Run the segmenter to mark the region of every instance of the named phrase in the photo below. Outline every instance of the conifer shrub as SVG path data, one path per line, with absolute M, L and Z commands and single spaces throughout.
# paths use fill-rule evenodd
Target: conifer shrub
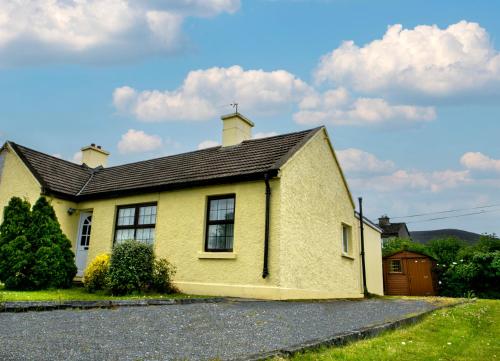
M 35 204 L 32 211 L 28 202 L 14 196 L 5 208 L 4 213 L 4 220 L 0 228 L 0 279 L 8 289 L 31 290 L 49 288 L 69 288 L 77 271 L 70 242 L 61 229 L 53 208 L 44 197 L 40 197 Z
M 6 289 L 27 289 L 32 288 L 31 275 L 31 271 L 34 262 L 32 248 L 27 236 L 27 232 L 31 222 L 31 206 L 28 202 L 17 197 L 13 197 L 4 209 L 3 218 L 3 222 L 0 226 L 0 281 L 5 284 Z
M 109 274 L 109 286 L 113 295 L 120 295 L 148 291 L 151 287 L 153 277 L 154 255 L 152 246 L 133 240 L 128 240 L 114 246 L 110 261 Z
M 36 250 L 35 255 L 35 264 L 33 268 L 33 279 L 38 288 L 66 288 L 71 287 L 73 279 L 77 272 L 77 268 L 75 264 L 75 256 L 71 248 L 71 242 L 62 231 L 54 210 L 45 197 L 40 197 L 33 207 L 32 214 L 32 222 L 28 232 L 28 236 L 33 243 Z
M 100 290 L 104 290 L 108 289 L 108 281 L 110 261 L 110 254 L 102 254 L 95 257 L 90 263 L 85 270 L 84 274 L 83 283 L 86 290 L 91 293 Z

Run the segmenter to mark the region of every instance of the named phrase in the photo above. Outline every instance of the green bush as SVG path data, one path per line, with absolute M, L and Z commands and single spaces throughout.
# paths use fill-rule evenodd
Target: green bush
M 115 246 L 111 256 L 109 272 L 109 285 L 112 293 L 118 295 L 148 291 L 151 287 L 153 273 L 154 255 L 152 247 L 143 243 L 133 240 L 129 240 Z
M 454 246 L 452 252 L 442 252 L 438 260 L 438 264 L 436 268 L 436 272 L 439 282 L 439 294 L 444 296 L 461 297 L 472 294 L 482 298 L 500 298 L 500 291 L 498 284 L 500 281 L 500 240 L 493 235 L 482 235 L 477 245 L 471 246 L 467 246 L 462 243 L 461 247 L 457 252 Z M 451 253 L 455 254 L 454 259 Z
M 427 247 L 419 243 L 414 242 L 410 239 L 402 238 L 391 238 L 384 242 L 382 252 L 384 256 L 388 256 L 395 253 L 403 250 L 426 254 L 430 255 Z
M 172 284 L 172 279 L 176 272 L 175 267 L 164 258 L 154 260 L 152 280 L 152 288 L 156 291 L 163 293 L 172 293 L 177 291 Z
M 428 247 L 431 254 L 441 263 L 448 264 L 452 264 L 452 262 L 456 261 L 459 253 L 465 246 L 465 243 L 461 240 L 455 237 L 449 237 L 445 238 L 439 239 L 434 239 L 429 242 Z
M 90 263 L 85 270 L 84 274 L 83 283 L 86 290 L 91 293 L 100 290 L 104 290 L 108 289 L 108 283 L 110 259 L 110 254 L 101 254 L 94 258 Z
M 29 289 L 62 288 L 70 287 L 73 279 L 77 271 L 74 260 L 74 255 L 71 249 L 71 243 L 61 230 L 53 208 L 44 197 L 39 197 L 31 212 L 29 203 L 14 196 L 5 208 L 4 213 L 4 220 L 0 228 L 0 279 L 8 289 Z

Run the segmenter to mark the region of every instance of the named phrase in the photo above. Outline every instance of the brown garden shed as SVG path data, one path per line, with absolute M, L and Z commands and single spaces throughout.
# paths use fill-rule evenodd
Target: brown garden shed
M 383 258 L 384 288 L 384 294 L 389 295 L 400 295 L 423 296 L 428 296 L 436 294 L 435 280 L 433 276 L 433 269 L 436 261 L 431 257 L 427 255 L 410 251 L 400 251 Z

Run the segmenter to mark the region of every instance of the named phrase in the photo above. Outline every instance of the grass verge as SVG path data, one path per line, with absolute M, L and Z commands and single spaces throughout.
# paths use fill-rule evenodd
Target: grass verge
M 500 360 L 500 300 L 477 300 L 476 302 L 468 303 L 451 308 L 447 308 L 436 311 L 427 316 L 421 323 L 394 331 L 387 332 L 375 338 L 361 341 L 341 347 L 322 348 L 295 355 L 289 359 L 293 361 L 325 360 L 364 361 L 370 360 L 377 361 L 381 360 L 408 361 L 416 360 L 469 361 Z M 274 361 L 286 359 L 277 357 Z
M 148 298 L 163 299 L 194 298 L 202 298 L 205 296 L 196 296 L 177 293 L 173 294 L 164 294 L 154 293 L 120 296 L 112 296 L 103 292 L 87 293 L 83 287 L 74 287 L 67 289 L 54 289 L 35 291 L 15 291 L 5 290 L 3 286 L 0 285 L 0 302 L 19 301 L 53 301 L 57 302 L 68 301 L 85 301 L 108 300 L 119 300 L 142 299 Z

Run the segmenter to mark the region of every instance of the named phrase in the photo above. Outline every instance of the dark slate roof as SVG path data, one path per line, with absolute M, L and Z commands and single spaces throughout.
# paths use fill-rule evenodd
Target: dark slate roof
M 409 236 L 410 234 L 407 228 L 406 223 L 402 222 L 402 223 L 391 223 L 387 225 L 379 225 L 379 227 L 383 230 L 382 234 L 382 238 L 396 237 L 400 236 L 400 232 L 403 231 L 403 233 L 407 233 Z
M 399 233 L 400 228 L 405 224 L 403 223 L 393 223 L 386 225 L 382 225 L 381 228 L 383 229 L 384 233 L 392 234 L 395 233 Z
M 197 151 L 112 167 L 91 169 L 84 165 L 78 165 L 30 149 L 10 142 L 12 146 L 42 184 L 47 192 L 73 199 L 84 199 L 163 190 L 185 187 L 257 179 L 263 179 L 263 173 L 276 171 L 322 127 L 314 129 L 271 137 L 244 141 L 237 145 L 226 147 L 219 146 Z
M 83 187 L 90 177 L 91 173 L 91 169 L 85 166 L 75 164 L 71 162 L 57 158 L 17 144 L 8 142 L 28 167 L 41 184 L 45 191 L 49 190 L 57 194 L 76 195 Z

